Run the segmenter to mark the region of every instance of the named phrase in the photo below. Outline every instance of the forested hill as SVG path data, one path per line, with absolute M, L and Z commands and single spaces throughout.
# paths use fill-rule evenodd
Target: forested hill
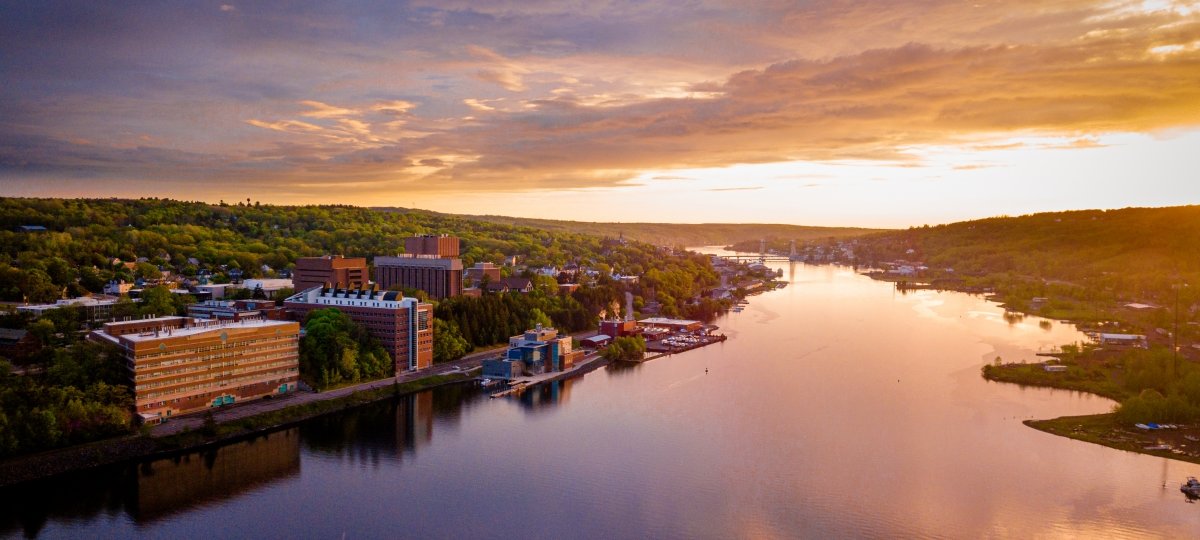
M 271 206 L 245 201 L 234 204 L 211 204 L 160 199 L 48 199 L 0 198 L 0 300 L 53 301 L 65 292 L 71 296 L 99 291 L 109 278 L 131 279 L 140 275 L 157 276 L 159 267 L 194 276 L 198 269 L 226 266 L 240 268 L 246 277 L 268 276 L 292 265 L 296 257 L 332 254 L 369 257 L 403 252 L 404 237 L 417 234 L 451 234 L 461 238 L 465 265 L 481 261 L 499 262 L 509 255 L 520 255 L 521 262 L 534 266 L 573 263 L 611 265 L 614 271 L 644 272 L 642 261 L 653 256 L 654 249 L 646 245 L 611 246 L 596 236 L 479 221 L 452 215 L 427 212 L 385 212 L 354 206 Z M 128 271 L 115 264 L 113 259 L 130 262 L 145 258 L 137 271 Z M 44 226 L 46 231 L 22 232 L 22 226 Z
M 586 222 L 511 217 L 488 215 L 471 215 L 462 218 L 501 224 L 535 228 L 553 232 L 566 232 L 607 237 L 622 237 L 661 246 L 673 246 L 729 245 L 741 241 L 756 241 L 761 238 L 779 238 L 794 239 L 798 242 L 819 239 L 854 237 L 880 231 L 876 229 L 841 227 L 826 227 L 772 224 L 728 224 L 716 223 L 694 224 Z M 407 212 L 402 209 L 380 208 L 385 211 Z
M 1018 217 L 1002 217 L 881 233 L 860 238 L 856 250 L 859 261 L 870 262 L 902 259 L 923 262 L 934 271 L 952 268 L 960 275 L 1006 275 L 1016 279 L 1027 277 L 1076 285 L 1098 295 L 1111 295 L 1115 298 L 1165 302 L 1174 296 L 1172 287 L 1180 282 L 1191 284 L 1184 294 L 1190 297 L 1200 288 L 1200 205 L 1163 208 L 1132 208 L 1117 210 L 1091 210 L 1035 214 Z

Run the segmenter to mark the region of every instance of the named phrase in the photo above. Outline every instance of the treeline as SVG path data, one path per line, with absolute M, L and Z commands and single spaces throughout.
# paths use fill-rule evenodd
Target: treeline
M 451 335 L 456 334 L 473 347 L 483 347 L 507 342 L 508 338 L 540 324 L 554 327 L 564 333 L 576 332 L 593 327 L 596 323 L 595 315 L 573 296 L 554 295 L 536 292 L 528 294 L 485 294 L 478 298 L 460 297 L 442 300 L 435 306 L 435 318 L 445 322 L 447 333 Z M 435 328 L 435 341 L 438 332 Z
M 1156 347 L 1149 350 L 1133 350 L 1125 353 L 1122 357 L 1125 373 L 1124 386 L 1133 396 L 1121 401 L 1115 411 L 1119 420 L 1129 423 L 1144 423 L 1151 422 L 1162 423 L 1189 422 L 1200 419 L 1200 368 L 1188 361 L 1176 358 L 1169 349 Z
M 23 375 L 13 374 L 11 364 L 0 359 L 0 458 L 91 441 L 102 438 L 131 432 L 133 424 L 131 420 L 132 398 L 121 363 L 113 360 L 121 355 L 107 346 L 88 342 L 79 342 L 66 349 L 54 350 L 43 365 L 45 371 Z
M 1180 289 L 1181 302 L 1190 306 L 1200 298 L 1200 205 L 1168 208 L 1133 208 L 1106 211 L 1094 210 L 1033 214 L 1019 217 L 1001 217 L 875 234 L 856 239 L 854 249 L 858 264 L 872 265 L 897 259 L 924 262 L 930 269 L 931 277 L 954 277 L 996 286 L 1007 291 L 1021 289 L 1013 300 L 1029 296 L 1064 296 L 1084 301 L 1135 301 L 1174 304 L 1176 287 L 1186 282 L 1192 286 Z
M 415 211 L 381 211 L 349 206 L 274 206 L 242 201 L 235 204 L 211 204 L 160 199 L 46 199 L 0 198 L 0 300 L 46 302 L 62 297 L 99 292 L 108 280 L 159 277 L 163 269 L 178 275 L 195 276 L 201 270 L 210 270 L 218 283 L 226 279 L 225 271 L 238 268 L 245 277 L 264 277 L 292 267 L 297 257 L 330 254 L 369 257 L 403 252 L 403 238 L 418 234 L 452 234 L 461 238 L 464 264 L 499 262 L 511 254 L 530 266 L 601 263 L 603 259 L 600 237 L 475 221 L 454 216 Z M 44 226 L 46 232 L 19 232 L 22 225 Z M 114 259 L 134 265 L 114 264 Z M 623 246 L 607 248 L 620 252 Z
M 582 222 L 484 215 L 485 216 L 467 216 L 472 219 L 502 224 L 537 228 L 545 231 L 574 233 L 612 237 L 621 237 L 661 246 L 680 246 L 689 247 L 715 245 L 725 245 L 742 242 L 753 243 L 753 250 L 757 250 L 759 238 L 776 238 L 785 243 L 793 239 L 799 242 L 832 237 L 843 238 L 859 236 L 879 231 L 875 229 L 848 227 L 823 227 L 777 224 L 740 224 L 718 223 L 695 224 Z

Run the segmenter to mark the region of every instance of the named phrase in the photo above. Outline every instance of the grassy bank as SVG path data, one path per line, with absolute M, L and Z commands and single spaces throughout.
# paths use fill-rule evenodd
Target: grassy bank
M 1190 440 L 1189 437 L 1200 439 L 1200 426 L 1190 425 L 1181 425 L 1178 429 L 1160 430 L 1141 430 L 1117 421 L 1114 414 L 1105 414 L 1078 416 L 1070 416 L 1047 420 L 1026 420 L 1024 424 L 1038 430 L 1057 435 L 1121 450 L 1200 464 L 1200 442 Z M 1146 447 L 1158 447 L 1162 445 L 1168 446 L 1168 449 L 1149 449 Z
M 1047 387 L 1093 393 L 1119 402 L 1130 395 L 1118 382 L 1119 375 L 1115 369 L 1063 362 L 1068 369 L 1064 372 L 1049 372 L 1044 369 L 1045 363 L 985 365 L 982 369 L 982 375 L 987 380 L 1017 384 L 1023 386 Z

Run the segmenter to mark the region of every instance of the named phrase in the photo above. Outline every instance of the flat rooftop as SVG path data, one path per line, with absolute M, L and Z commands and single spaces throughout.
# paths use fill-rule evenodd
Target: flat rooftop
M 193 319 L 189 326 L 179 327 L 174 327 L 165 320 L 163 325 L 157 331 L 153 330 L 115 335 L 109 334 L 103 330 L 95 330 L 95 334 L 117 344 L 122 337 L 131 342 L 143 342 L 152 341 L 169 337 L 184 337 L 202 334 L 223 329 L 257 328 L 290 325 L 299 325 L 294 321 L 273 320 L 261 319 L 245 319 L 238 321 L 220 321 L 204 319 Z M 170 320 L 176 321 L 180 318 L 171 318 Z
M 652 318 L 643 319 L 638 321 L 639 324 L 669 326 L 686 326 L 698 324 L 702 324 L 701 321 L 665 318 L 661 317 L 654 317 Z

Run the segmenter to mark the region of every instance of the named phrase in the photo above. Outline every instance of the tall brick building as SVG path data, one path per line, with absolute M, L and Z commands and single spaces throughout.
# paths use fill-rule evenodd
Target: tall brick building
M 407 238 L 405 242 L 406 253 L 398 256 L 378 256 L 374 257 L 375 281 L 382 289 L 390 289 L 395 287 L 412 288 L 423 290 L 436 300 L 461 295 L 463 286 L 463 265 L 459 258 L 460 244 L 458 237 L 425 235 Z
M 460 295 L 462 290 L 463 270 L 461 260 L 456 258 L 440 258 L 420 255 L 414 256 L 400 255 L 402 256 L 378 256 L 374 258 L 375 270 L 375 281 L 382 289 L 389 289 L 397 286 L 422 290 L 428 293 L 433 299 L 442 299 Z
M 424 235 L 406 238 L 405 243 L 405 252 L 410 255 L 417 255 L 447 258 L 456 258 L 460 256 L 460 240 L 456 237 L 445 235 Z
M 284 305 L 298 319 L 303 320 L 311 310 L 334 307 L 346 314 L 357 324 L 362 325 L 370 335 L 377 339 L 393 358 L 396 374 L 408 370 L 422 369 L 432 365 L 433 329 L 433 304 L 423 303 L 414 298 L 404 297 L 398 292 L 362 288 L 354 289 L 320 287 L 298 292 L 286 300 Z
M 340 256 L 324 256 L 322 257 L 306 257 L 297 259 L 293 273 L 293 290 L 300 291 L 314 287 L 320 287 L 329 284 L 335 287 L 357 287 L 369 282 L 366 258 L 347 258 Z
M 246 319 L 237 322 L 193 319 L 185 317 L 158 318 L 108 323 L 88 335 L 90 340 L 112 343 L 120 348 L 133 385 L 136 412 L 143 422 L 157 423 L 171 416 L 203 410 L 207 408 L 295 391 L 298 379 L 298 346 L 299 324 L 293 321 Z

